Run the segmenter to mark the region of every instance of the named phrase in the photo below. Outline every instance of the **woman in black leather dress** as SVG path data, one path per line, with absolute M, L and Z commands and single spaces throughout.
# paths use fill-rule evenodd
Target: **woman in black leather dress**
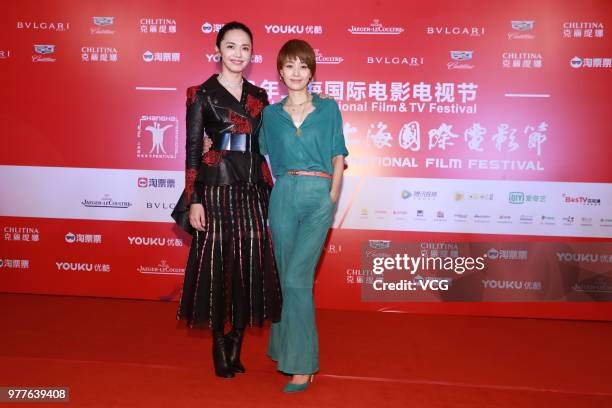
M 172 214 L 178 224 L 193 235 L 176 319 L 185 319 L 190 327 L 210 327 L 213 332 L 213 359 L 216 375 L 228 378 L 246 371 L 239 360 L 245 326 L 250 325 L 262 325 L 264 320 L 279 321 L 281 305 L 280 285 L 275 265 L 267 223 L 269 193 L 273 182 L 265 158 L 260 154 L 257 135 L 262 121 L 261 112 L 268 102 L 266 92 L 243 79 L 242 73 L 251 60 L 252 34 L 246 26 L 236 21 L 225 25 L 218 33 L 216 47 L 221 56 L 222 66 L 221 73 L 213 75 L 201 85 L 190 87 L 187 91 L 187 114 L 186 169 L 185 188 Z M 205 133 L 213 141 L 210 150 L 203 154 Z M 225 323 L 231 323 L 231 330 L 224 335 Z

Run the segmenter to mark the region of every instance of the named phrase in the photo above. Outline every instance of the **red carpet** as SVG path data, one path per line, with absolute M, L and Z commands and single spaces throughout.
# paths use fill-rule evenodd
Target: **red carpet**
M 280 391 L 288 378 L 276 372 L 274 363 L 265 356 L 268 329 L 248 331 L 242 359 L 249 373 L 227 381 L 214 376 L 210 359 L 210 337 L 208 332 L 189 330 L 173 319 L 177 303 L 55 296 L 0 294 L 2 332 L 0 354 L 0 386 L 68 386 L 71 390 L 71 405 L 82 407 L 359 407 L 612 407 L 612 323 L 601 322 L 397 314 L 319 310 L 317 314 L 321 345 L 321 369 L 310 389 L 301 394 L 285 395 Z M 16 406 L 59 406 L 63 404 L 22 404 Z

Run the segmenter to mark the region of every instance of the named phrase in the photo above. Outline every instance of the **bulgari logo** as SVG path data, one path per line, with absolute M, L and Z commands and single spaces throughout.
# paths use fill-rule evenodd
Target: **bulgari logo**
M 424 65 L 424 57 L 402 57 L 398 56 L 394 57 L 377 57 L 367 56 L 367 63 L 370 64 L 398 65 L 419 66 Z
M 61 32 L 70 30 L 70 22 L 32 22 L 18 21 L 16 24 L 16 28 L 20 30 L 44 30 Z
M 485 35 L 485 28 L 483 27 L 452 26 L 445 26 L 439 27 L 426 27 L 425 31 L 427 35 L 454 36 L 480 37 Z

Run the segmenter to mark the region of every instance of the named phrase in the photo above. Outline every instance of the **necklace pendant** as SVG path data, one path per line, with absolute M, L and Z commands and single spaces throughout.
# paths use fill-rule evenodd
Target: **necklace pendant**
M 302 134 L 301 130 L 302 129 L 298 128 L 296 130 L 296 136 L 300 137 Z

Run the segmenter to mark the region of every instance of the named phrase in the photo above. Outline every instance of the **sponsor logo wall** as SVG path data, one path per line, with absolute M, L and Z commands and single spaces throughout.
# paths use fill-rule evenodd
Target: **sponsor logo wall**
M 359 285 L 372 275 L 360 262 L 362 246 L 377 241 L 413 242 L 426 236 L 440 242 L 482 240 L 500 242 L 516 240 L 607 241 L 612 237 L 612 169 L 610 165 L 611 105 L 607 92 L 612 72 L 612 49 L 608 31 L 612 21 L 612 3 L 600 0 L 588 6 L 565 0 L 557 8 L 546 2 L 519 1 L 505 6 L 482 0 L 475 14 L 473 2 L 435 0 L 419 7 L 399 1 L 362 2 L 359 13 L 346 11 L 355 6 L 345 0 L 330 3 L 317 0 L 308 8 L 327 11 L 292 19 L 289 5 L 263 1 L 256 12 L 229 13 L 222 4 L 210 4 L 201 13 L 196 1 L 164 8 L 137 1 L 128 14 L 120 4 L 111 2 L 101 12 L 66 0 L 37 2 L 29 0 L 7 6 L 0 29 L 0 62 L 5 100 L 3 148 L 0 152 L 0 243 L 0 291 L 48 293 L 177 300 L 190 239 L 173 224 L 169 215 L 184 186 L 185 89 L 206 79 L 220 67 L 213 41 L 224 22 L 237 18 L 251 26 L 256 41 L 247 79 L 266 90 L 272 103 L 280 101 L 287 93 L 275 70 L 276 52 L 284 40 L 302 37 L 314 46 L 319 69 L 309 89 L 335 98 L 343 114 L 345 139 L 350 153 L 342 195 L 317 279 L 317 306 L 348 309 L 411 310 L 409 305 L 361 301 Z M 464 293 L 483 293 L 482 300 L 503 300 L 507 291 L 529 289 L 527 299 L 538 299 L 536 292 L 553 290 L 565 276 L 551 269 L 544 280 L 535 272 L 517 277 L 502 275 L 456 280 L 454 290 L 470 285 Z M 604 301 L 609 290 L 609 272 L 604 271 L 574 283 L 577 297 Z M 559 261 L 606 259 L 604 252 L 559 251 Z M 455 293 L 452 297 L 427 300 L 469 300 Z

